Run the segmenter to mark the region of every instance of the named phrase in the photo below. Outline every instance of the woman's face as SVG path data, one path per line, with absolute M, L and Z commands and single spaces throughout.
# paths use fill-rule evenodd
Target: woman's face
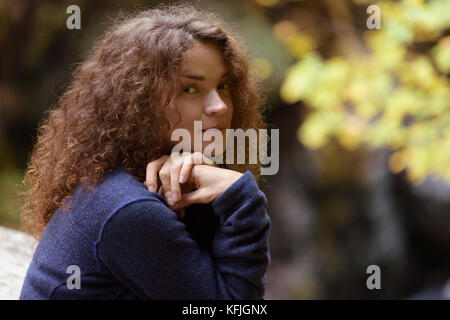
M 194 151 L 194 134 L 200 135 L 205 133 L 206 129 L 211 129 L 210 134 L 216 128 L 222 133 L 223 139 L 223 149 L 211 154 L 213 156 L 222 154 L 226 147 L 225 138 L 225 130 L 231 126 L 233 112 L 233 108 L 227 74 L 228 71 L 225 65 L 222 54 L 219 48 L 211 44 L 202 43 L 197 41 L 190 50 L 185 53 L 183 57 L 181 78 L 173 100 L 173 105 L 179 112 L 181 119 L 178 118 L 175 112 L 169 115 L 169 121 L 173 130 L 180 128 L 188 130 L 191 136 L 191 150 Z M 201 131 L 197 126 L 197 132 L 194 132 L 194 121 L 202 121 Z M 206 148 L 212 141 L 202 141 L 201 151 L 204 152 Z

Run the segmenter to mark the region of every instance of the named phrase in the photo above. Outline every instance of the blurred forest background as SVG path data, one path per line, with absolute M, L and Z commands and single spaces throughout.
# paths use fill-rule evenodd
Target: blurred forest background
M 450 0 L 403 0 L 395 1 L 327 0 L 294 1 L 282 0 L 217 0 L 189 2 L 218 13 L 231 24 L 248 46 L 255 75 L 262 81 L 268 109 L 266 116 L 271 128 L 280 128 L 280 169 L 277 175 L 265 177 L 263 188 L 268 198 L 268 212 L 272 220 L 271 249 L 272 259 L 268 275 L 266 299 L 379 299 L 450 298 L 450 16 Z M 76 0 L 64 1 L 0 0 L 0 225 L 19 229 L 19 216 L 21 180 L 35 137 L 37 127 L 46 110 L 55 103 L 67 84 L 70 74 L 102 33 L 119 14 L 174 1 Z M 66 27 L 67 7 L 73 3 L 81 7 L 81 30 L 70 30 Z M 368 266 L 374 264 L 381 267 L 381 290 L 369 290 L 366 285 Z M 375 11 L 366 11 L 372 3 L 379 7 L 381 29 L 369 29 L 367 21 Z

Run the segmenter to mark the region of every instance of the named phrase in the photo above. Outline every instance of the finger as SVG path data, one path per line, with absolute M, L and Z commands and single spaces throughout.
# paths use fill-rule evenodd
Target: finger
M 178 165 L 173 164 L 170 171 L 170 182 L 171 190 L 170 188 L 171 193 L 171 197 L 173 202 L 177 202 L 181 197 L 181 193 L 179 179 L 180 172 L 182 163 Z
M 193 154 L 192 152 L 192 157 L 194 164 L 206 164 L 210 165 L 214 164 L 214 161 L 211 159 L 205 156 L 203 153 L 199 152 L 194 152 Z
M 163 156 L 153 161 L 149 162 L 146 168 L 146 179 L 144 183 L 144 184 L 148 189 L 148 190 L 155 193 L 158 187 L 158 173 L 161 168 L 164 164 L 167 159 L 168 156 Z
M 149 188 L 152 187 L 156 190 L 158 186 L 158 173 L 161 168 L 164 164 L 168 157 L 166 155 L 148 163 L 146 170 L 146 180 L 144 184 Z
M 158 190 L 158 193 L 163 196 L 164 190 L 162 185 L 161 185 Z
M 166 200 L 167 204 L 169 204 L 169 208 L 173 211 L 175 211 L 179 209 L 179 207 L 175 205 L 170 205 L 168 202 L 168 200 Z M 167 194 L 166 193 L 162 185 L 161 185 L 160 189 L 159 187 L 158 193 L 162 195 L 163 196 L 165 195 L 163 194 Z M 178 216 L 178 213 L 177 214 Z
M 194 152 L 196 153 L 192 153 L 187 157 L 186 157 L 181 169 L 179 181 L 181 183 L 185 183 L 188 179 L 190 175 L 191 170 L 194 164 L 198 163 L 200 164 L 204 163 L 207 164 L 212 165 L 215 163 L 213 161 L 199 152 Z
M 169 204 L 169 205 L 173 205 L 173 202 L 171 198 L 171 194 L 170 189 L 171 191 L 170 182 L 170 169 L 169 167 L 168 160 L 162 167 L 159 171 L 159 177 L 164 190 L 163 194 Z
M 193 162 L 193 157 L 191 156 L 189 156 L 185 158 L 185 161 L 183 161 L 182 166 L 180 171 L 179 180 L 180 183 L 185 183 L 187 180 L 190 174 L 191 169 L 194 163 Z

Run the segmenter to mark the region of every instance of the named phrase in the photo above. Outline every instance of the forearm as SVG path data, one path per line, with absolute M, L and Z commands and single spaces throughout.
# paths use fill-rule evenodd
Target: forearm
M 216 233 L 212 248 L 212 253 L 223 278 L 227 283 L 233 296 L 238 299 L 257 299 L 262 298 L 264 291 L 264 276 L 270 261 L 268 241 L 270 230 L 270 219 L 266 211 L 266 197 L 258 188 L 250 172 L 247 172 L 218 198 L 212 202 L 213 209 L 219 217 L 221 224 Z

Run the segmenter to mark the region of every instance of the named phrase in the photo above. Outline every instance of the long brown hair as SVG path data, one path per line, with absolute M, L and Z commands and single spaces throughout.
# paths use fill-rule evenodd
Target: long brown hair
M 178 5 L 145 10 L 126 18 L 109 29 L 84 61 L 73 73 L 71 83 L 59 99 L 57 104 L 45 117 L 38 129 L 37 139 L 26 170 L 24 180 L 26 200 L 21 216 L 22 226 L 37 239 L 41 237 L 46 225 L 56 210 L 63 204 L 66 209 L 66 202 L 79 184 L 85 183 L 90 189 L 118 165 L 121 165 L 139 181 L 145 181 L 145 170 L 147 163 L 170 152 L 171 145 L 168 140 L 169 125 L 166 114 L 170 101 L 161 89 L 174 93 L 180 70 L 180 62 L 184 53 L 197 41 L 212 43 L 220 48 L 232 79 L 231 93 L 234 107 L 232 128 L 264 128 L 256 82 L 249 74 L 249 64 L 246 50 L 227 26 L 213 14 L 184 5 Z M 259 165 L 230 165 L 232 169 L 240 171 L 251 170 L 254 175 L 258 175 Z

